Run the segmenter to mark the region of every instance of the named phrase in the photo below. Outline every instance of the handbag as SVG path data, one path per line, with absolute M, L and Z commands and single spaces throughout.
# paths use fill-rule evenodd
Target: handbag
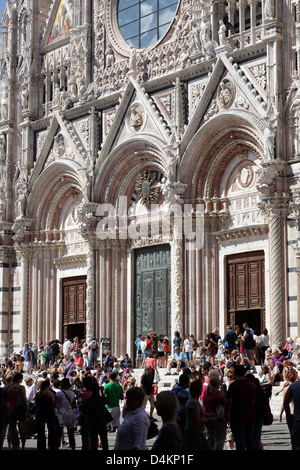
M 31 436 L 37 434 L 38 430 L 37 429 L 37 423 L 35 419 L 28 419 L 30 420 L 22 421 L 18 422 L 18 426 L 19 432 L 21 438 L 25 438 L 27 436 Z
M 151 419 L 150 421 L 150 425 L 148 429 L 147 438 L 147 440 L 150 439 L 154 438 L 158 433 L 158 427 L 155 422 Z
M 105 406 L 105 424 L 109 424 L 113 419 L 113 418 L 111 414 Z
M 264 423 L 262 424 L 267 425 L 271 425 L 273 422 L 273 413 L 272 415 L 271 410 L 269 404 L 267 404 L 267 405 L 264 418 Z
M 219 394 L 217 394 L 217 399 L 216 412 L 216 416 L 217 420 L 219 420 L 224 421 L 225 417 L 225 410 L 224 405 L 220 403 L 219 398 Z
M 28 409 L 26 403 L 24 402 L 21 390 L 19 390 L 19 391 L 15 407 L 15 413 L 16 411 L 18 421 L 25 421 L 27 417 Z
M 154 396 L 157 395 L 158 391 L 158 386 L 155 384 L 153 384 L 152 387 L 150 394 Z
M 64 423 L 67 428 L 71 428 L 76 427 L 77 423 L 77 418 L 70 399 L 63 389 L 62 391 L 68 400 L 71 406 L 71 409 L 62 409 L 57 412 L 58 417 L 59 419 L 59 414 L 62 419 Z

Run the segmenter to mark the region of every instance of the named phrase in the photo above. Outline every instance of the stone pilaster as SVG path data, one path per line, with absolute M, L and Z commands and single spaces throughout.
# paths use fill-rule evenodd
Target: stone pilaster
M 183 243 L 181 237 L 177 238 L 174 235 L 174 239 L 171 244 L 171 302 L 171 329 L 172 333 L 177 330 L 181 333 L 183 332 L 184 324 L 183 313 Z

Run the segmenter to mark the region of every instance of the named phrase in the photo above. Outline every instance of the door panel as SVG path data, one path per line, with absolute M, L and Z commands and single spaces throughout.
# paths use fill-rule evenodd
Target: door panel
M 135 335 L 141 334 L 145 335 L 154 331 L 159 335 L 169 334 L 170 325 L 170 245 L 163 245 L 135 251 L 135 288 L 134 292 L 135 298 L 134 308 L 135 310 Z
M 259 252 L 252 252 L 229 256 L 227 259 L 227 319 L 228 323 L 234 325 L 243 318 L 248 318 L 248 323 L 251 324 L 251 315 L 253 318 L 253 322 L 260 325 L 259 330 L 265 325 L 265 298 L 264 275 L 264 251 Z
M 74 278 L 72 279 L 67 279 L 63 280 L 63 311 L 62 315 L 63 319 L 63 336 L 66 337 L 71 330 L 69 326 L 71 325 L 84 325 L 79 327 L 81 332 L 84 327 L 86 319 L 86 278 Z M 75 326 L 73 328 L 74 331 Z

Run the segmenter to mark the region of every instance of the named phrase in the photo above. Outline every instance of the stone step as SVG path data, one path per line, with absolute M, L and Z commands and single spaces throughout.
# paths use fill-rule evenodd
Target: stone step
M 166 375 L 168 369 L 164 368 L 159 368 L 158 372 L 160 376 L 160 379 L 158 383 L 158 393 L 165 390 L 171 390 L 174 386 L 174 385 L 178 383 L 179 379 L 179 375 Z M 276 397 L 276 392 L 280 391 L 284 382 L 281 382 L 273 386 L 272 392 L 272 396 L 270 400 L 270 407 L 274 417 L 278 418 L 282 404 L 283 396 L 282 392 Z M 141 377 L 144 372 L 144 369 L 133 369 L 132 374 L 136 379 L 138 385 L 140 382 Z M 256 366 L 256 371 L 254 375 L 259 378 L 260 366 Z

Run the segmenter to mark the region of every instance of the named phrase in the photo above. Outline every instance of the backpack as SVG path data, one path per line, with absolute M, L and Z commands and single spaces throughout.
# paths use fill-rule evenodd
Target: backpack
M 184 397 L 185 398 L 178 396 L 178 393 L 185 389 L 184 388 L 180 386 L 181 387 L 177 390 L 173 390 L 173 391 L 176 395 L 178 399 L 180 406 L 179 410 L 176 417 L 176 420 L 182 432 L 184 432 L 185 427 L 186 423 L 186 404 L 188 400 L 188 396 Z

